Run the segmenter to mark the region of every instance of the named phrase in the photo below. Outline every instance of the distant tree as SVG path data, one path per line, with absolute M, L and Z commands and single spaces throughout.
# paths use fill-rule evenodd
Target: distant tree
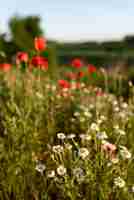
M 130 48 L 134 48 L 134 35 L 129 35 L 125 37 L 123 41 L 125 45 L 125 47 Z
M 33 41 L 36 36 L 40 36 L 43 35 L 43 32 L 40 26 L 40 18 L 37 16 L 29 16 L 25 17 L 15 16 L 11 18 L 9 22 L 9 26 L 11 37 L 12 42 L 14 43 L 16 47 L 20 50 L 28 51 L 34 48 L 33 43 Z
M 17 50 L 17 46 L 10 40 L 7 40 L 7 34 L 0 34 L 0 63 L 3 62 L 7 62 L 12 60 L 12 55 L 13 55 L 15 54 Z

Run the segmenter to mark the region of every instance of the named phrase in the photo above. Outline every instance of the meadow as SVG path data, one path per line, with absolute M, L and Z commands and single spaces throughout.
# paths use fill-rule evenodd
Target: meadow
M 3 200 L 99 200 L 134 200 L 134 98 L 134 87 L 132 83 L 120 75 L 116 77 L 109 75 L 105 69 L 101 68 L 97 68 L 91 64 L 86 64 L 78 58 L 74 58 L 69 65 L 52 72 L 50 68 L 48 58 L 41 56 L 41 51 L 46 48 L 46 41 L 42 38 L 35 38 L 35 54 L 31 57 L 25 52 L 19 52 L 16 57 L 16 65 L 12 65 L 7 63 L 0 64 L 0 166 L 0 199 Z M 125 88 L 123 84 L 125 80 Z

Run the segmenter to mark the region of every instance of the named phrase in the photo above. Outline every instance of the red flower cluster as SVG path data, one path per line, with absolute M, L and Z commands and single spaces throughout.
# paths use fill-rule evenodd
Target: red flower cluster
M 69 79 L 74 80 L 77 78 L 76 74 L 72 72 L 69 72 L 64 75 Z
M 65 88 L 70 88 L 70 83 L 68 81 L 61 79 L 58 81 L 60 87 Z
M 37 55 L 33 56 L 30 62 L 30 68 L 35 67 L 40 68 L 38 69 L 43 69 L 47 70 L 48 68 L 48 60 L 45 58 L 39 55 L 35 56 Z M 34 41 L 34 46 L 37 51 L 43 51 L 46 47 L 46 42 L 45 38 L 41 37 L 36 38 L 38 37 L 36 37 Z M 16 56 L 16 63 L 19 64 L 22 62 L 23 62 L 27 63 L 29 58 L 28 59 L 28 54 L 25 52 L 18 52 Z
M 3 63 L 1 64 L 0 65 L 0 70 L 5 71 L 3 72 L 7 72 L 11 69 L 12 65 L 8 63 Z
M 41 56 L 34 56 L 31 61 L 31 64 L 36 67 L 38 68 L 47 70 L 48 68 L 48 60 L 45 58 Z
M 16 58 L 16 63 L 19 64 L 21 62 L 26 62 L 24 63 L 28 62 L 28 54 L 25 52 L 18 52 Z
M 96 72 L 96 67 L 94 65 L 90 64 L 88 66 L 88 70 L 90 74 L 91 72 L 91 74 L 95 72 Z

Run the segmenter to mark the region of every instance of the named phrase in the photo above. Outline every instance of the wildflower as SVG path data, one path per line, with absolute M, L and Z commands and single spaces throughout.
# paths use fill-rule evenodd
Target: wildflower
M 122 136 L 126 135 L 125 131 L 120 129 L 118 129 L 117 128 L 116 133 Z
M 119 125 L 114 125 L 114 129 L 117 130 L 119 129 Z
M 123 112 L 119 112 L 119 114 L 118 114 L 121 119 L 122 117 L 123 121 L 125 118 L 126 122 L 128 119 L 126 114 L 128 113 Z
M 92 116 L 92 114 L 90 112 L 86 111 L 85 110 L 84 114 L 86 117 L 91 118 Z
M 63 88 L 70 88 L 70 83 L 68 81 L 61 79 L 58 81 L 59 86 Z
M 134 184 L 131 188 L 132 193 L 134 193 Z
M 75 112 L 74 115 L 75 117 L 79 117 L 80 115 L 80 113 L 79 112 Z
M 68 137 L 66 138 L 71 139 L 73 139 L 77 136 L 73 133 L 70 134 L 66 136 Z
M 115 147 L 115 145 L 110 143 L 106 141 L 102 146 L 102 148 L 104 151 L 105 152 L 106 152 L 108 156 L 110 156 L 111 159 L 115 158 L 116 145 Z M 104 140 L 103 141 L 104 143 Z
M 57 135 L 58 139 L 64 140 L 66 137 L 64 133 L 58 133 Z
M 78 78 L 82 78 L 84 76 L 84 72 L 80 71 L 79 73 L 78 71 Z
M 98 119 L 97 122 L 99 125 L 103 122 L 101 119 Z
M 128 104 L 125 102 L 121 104 L 121 107 L 125 109 L 128 107 Z
M 42 174 L 43 174 L 43 173 L 46 168 L 47 167 L 43 164 L 39 162 L 39 164 L 38 162 L 35 168 L 36 170 Z
M 56 85 L 52 85 L 51 88 L 54 93 L 56 90 Z
M 90 104 L 89 107 L 91 110 L 95 107 L 93 104 Z
M 119 159 L 117 158 L 112 158 L 111 161 L 113 164 L 117 164 L 119 161 Z
M 117 112 L 120 110 L 118 106 L 116 106 L 115 108 L 114 106 L 114 111 Z
M 76 74 L 72 72 L 69 72 L 65 74 L 67 78 L 72 79 L 70 80 L 75 80 L 76 78 Z
M 85 83 L 82 82 L 81 84 L 81 88 L 84 88 L 86 86 Z
M 43 69 L 47 70 L 48 68 L 48 60 L 45 58 L 41 56 L 34 56 L 31 61 L 31 63 L 32 65 L 41 69 Z
M 84 88 L 83 91 L 86 95 L 87 94 L 90 92 L 87 88 Z
M 77 86 L 76 87 L 76 82 L 72 82 L 71 84 L 71 88 L 72 90 L 76 90 Z
M 120 154 L 123 159 L 129 159 L 133 156 L 132 155 L 125 146 L 120 146 Z
M 55 171 L 53 169 L 52 171 L 48 171 L 47 176 L 49 178 L 54 178 L 55 176 Z
M 76 59 L 72 60 L 71 65 L 72 66 L 76 68 L 79 68 L 83 66 L 83 62 L 78 58 L 74 58 Z
M 105 131 L 101 132 L 98 132 L 96 135 L 96 137 L 100 140 L 104 140 L 108 138 L 108 137 Z
M 81 123 L 84 122 L 85 122 L 85 118 L 84 117 L 80 117 L 80 119 L 79 119 Z
M 98 126 L 96 123 L 92 123 L 90 127 L 91 130 L 94 131 L 99 131 L 99 127 Z
M 65 144 L 65 149 L 70 150 L 72 149 L 72 145 L 68 143 Z
M 64 176 L 65 175 L 67 171 L 65 167 L 62 165 L 60 165 L 57 169 L 57 174 L 61 176 Z
M 120 177 L 118 177 L 114 179 L 114 183 L 116 187 L 123 188 L 125 185 L 125 181 Z
M 75 118 L 71 118 L 71 122 L 74 122 L 76 119 Z
M 52 147 L 53 152 L 55 153 L 59 153 L 63 152 L 63 147 L 60 145 L 56 145 Z
M 84 181 L 84 177 L 85 178 L 83 169 L 79 168 L 75 168 L 73 171 L 73 174 L 75 178 L 76 176 L 76 180 L 79 182 L 80 182 Z
M 101 115 L 100 118 L 103 122 L 104 121 L 106 120 L 106 117 L 103 115 Z
M 83 147 L 84 148 L 80 148 L 79 150 L 79 154 L 82 159 L 85 159 L 89 154 L 89 153 L 88 149 Z
M 45 87 L 45 88 L 49 90 L 50 88 L 51 90 L 51 85 L 50 84 L 46 84 Z
M 79 137 L 83 140 L 87 140 L 87 141 L 91 140 L 91 135 L 84 134 L 80 134 Z
M 18 52 L 16 56 L 16 63 L 19 64 L 21 62 L 28 62 L 28 54 L 25 52 Z
M 96 67 L 93 65 L 89 64 L 88 67 L 89 74 L 90 72 L 91 74 L 96 72 Z
M 113 101 L 113 105 L 116 106 L 118 105 L 118 103 L 115 99 L 115 101 Z
M 36 95 L 39 99 L 43 99 L 43 95 L 41 93 L 37 92 L 36 91 Z
M 3 72 L 7 72 L 11 69 L 12 65 L 8 63 L 3 63 L 1 64 L 0 65 L 0 70 L 5 71 Z
M 42 37 L 36 37 L 34 40 L 34 44 L 35 48 L 37 51 L 41 51 L 45 49 L 46 47 L 46 39 Z

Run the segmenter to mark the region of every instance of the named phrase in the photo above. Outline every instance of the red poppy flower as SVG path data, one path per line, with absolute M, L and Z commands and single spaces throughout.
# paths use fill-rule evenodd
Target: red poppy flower
M 71 65 L 76 68 L 79 68 L 83 66 L 83 62 L 78 58 L 74 58 L 76 59 L 72 60 Z
M 79 73 L 78 71 L 78 78 L 82 78 L 84 76 L 84 72 L 80 71 Z
M 66 72 L 66 77 L 72 80 L 75 80 L 76 78 L 76 74 L 72 72 L 68 72 L 67 74 Z
M 11 69 L 12 65 L 8 63 L 3 63 L 1 64 L 0 65 L 0 70 L 5 71 L 3 72 L 7 72 Z
M 79 89 L 80 89 L 81 85 L 78 81 L 76 84 L 76 88 Z
M 42 37 L 36 37 L 34 40 L 34 44 L 35 48 L 37 51 L 41 51 L 45 49 L 46 47 L 46 39 Z
M 58 82 L 61 87 L 64 88 L 70 88 L 70 83 L 67 81 L 62 79 L 61 78 Z
M 96 72 L 96 67 L 93 65 L 89 64 L 88 67 L 89 74 L 90 72 L 91 74 L 95 72 Z
M 40 68 L 41 69 L 46 69 L 44 70 L 48 69 L 48 60 L 46 58 L 39 56 L 34 56 L 31 61 L 31 64 L 35 66 L 36 67 Z
M 16 61 L 18 65 L 20 62 L 28 62 L 28 54 L 25 52 L 18 52 L 16 57 Z

